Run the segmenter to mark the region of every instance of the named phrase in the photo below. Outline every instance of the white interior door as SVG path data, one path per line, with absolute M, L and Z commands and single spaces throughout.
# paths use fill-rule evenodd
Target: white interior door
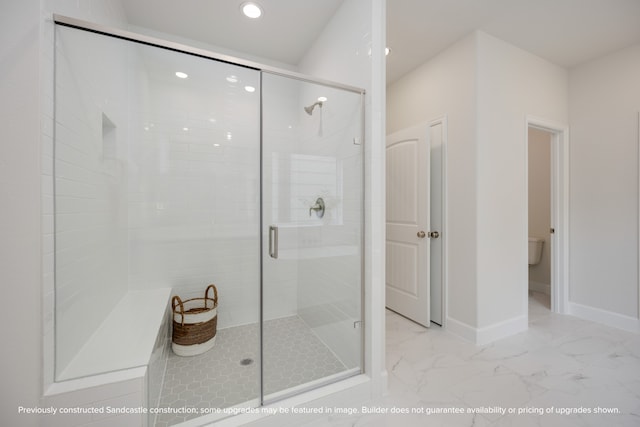
M 429 130 L 428 126 L 425 125 L 406 129 L 388 136 L 386 142 L 386 303 L 387 307 L 424 326 L 430 326 L 429 253 L 429 187 L 429 173 L 430 153 L 427 137 Z

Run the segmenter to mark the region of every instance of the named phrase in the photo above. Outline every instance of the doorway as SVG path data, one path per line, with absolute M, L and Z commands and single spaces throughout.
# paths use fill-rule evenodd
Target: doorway
M 445 116 L 429 123 L 430 171 L 430 198 L 429 203 L 431 236 L 430 243 L 430 321 L 439 326 L 444 326 L 445 320 L 445 305 L 446 299 L 445 289 L 446 261 L 445 252 L 446 234 L 445 229 L 446 217 L 445 213 L 446 201 L 445 181 L 446 173 L 446 158 L 447 120 Z
M 386 251 L 386 307 L 426 327 L 432 323 L 444 327 L 446 294 L 445 279 L 445 212 L 446 116 L 427 123 L 404 129 L 386 137 L 386 187 L 387 191 L 386 228 L 387 232 Z
M 551 265 L 552 239 L 553 229 L 551 219 L 552 215 L 551 206 L 552 176 L 551 172 L 552 154 L 552 143 L 553 133 L 534 127 L 528 127 L 528 134 L 528 266 L 528 287 L 529 297 L 538 301 L 548 309 L 550 309 L 551 292 Z
M 529 264 L 528 290 L 536 293 L 537 299 L 542 301 L 552 312 L 566 313 L 568 297 L 568 127 L 539 118 L 527 117 L 527 173 L 528 219 L 527 223 Z

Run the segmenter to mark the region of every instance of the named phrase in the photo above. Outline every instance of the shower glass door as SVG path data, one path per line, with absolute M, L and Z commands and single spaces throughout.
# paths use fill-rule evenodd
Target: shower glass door
M 188 408 L 188 412 L 158 412 L 157 419 L 149 415 L 149 425 L 174 425 L 233 405 L 256 406 L 260 403 L 260 134 L 260 71 L 248 68 L 74 28 L 56 26 L 55 140 L 51 150 L 55 225 L 55 381 L 63 381 L 147 365 L 147 401 L 150 408 Z M 184 300 L 203 297 L 209 284 L 215 284 L 219 300 L 211 349 L 201 353 L 203 343 L 184 345 L 180 356 L 171 343 L 171 294 Z M 185 347 L 195 355 L 184 358 Z
M 362 372 L 362 221 L 363 215 L 362 94 L 346 90 L 275 75 L 263 73 L 262 82 L 262 248 L 263 266 L 262 289 L 262 401 L 270 402 Z

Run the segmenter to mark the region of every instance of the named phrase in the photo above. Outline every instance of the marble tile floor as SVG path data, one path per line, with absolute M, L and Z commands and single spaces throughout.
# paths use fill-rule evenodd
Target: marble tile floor
M 259 328 L 257 323 L 218 330 L 214 347 L 204 354 L 190 357 L 180 357 L 171 353 L 168 360 L 160 400 L 160 407 L 225 408 L 259 398 Z M 346 370 L 346 366 L 332 353 L 299 316 L 291 316 L 267 321 L 264 326 L 264 390 L 266 395 L 280 391 L 311 381 L 327 377 Z M 195 414 L 162 414 L 157 417 L 154 427 L 166 427 L 199 417 Z
M 356 415 L 332 415 L 307 425 L 311 427 L 383 427 L 452 426 L 481 427 L 534 426 L 553 427 L 640 426 L 640 335 L 619 330 L 573 317 L 549 312 L 548 296 L 531 292 L 529 300 L 529 328 L 526 332 L 483 346 L 477 346 L 456 337 L 437 327 L 426 329 L 390 311 L 386 312 L 386 364 L 388 372 L 389 394 L 380 401 L 365 405 L 370 407 L 399 408 L 432 411 L 442 408 L 458 408 L 462 414 Z M 595 414 L 597 408 L 619 413 L 609 414 Z M 515 414 L 492 412 L 510 409 L 516 410 Z M 480 407 L 482 413 L 467 412 Z

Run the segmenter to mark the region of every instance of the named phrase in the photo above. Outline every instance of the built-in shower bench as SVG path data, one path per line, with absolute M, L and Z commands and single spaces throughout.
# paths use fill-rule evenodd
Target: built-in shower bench
M 130 291 L 123 297 L 53 384 L 48 385 L 42 403 L 47 406 L 60 407 L 68 406 L 71 401 L 77 406 L 90 407 L 116 406 L 129 408 L 148 407 L 156 407 L 158 403 L 169 350 L 169 330 L 170 314 L 169 301 L 171 294 L 170 287 L 156 290 Z M 109 425 L 127 425 L 146 426 L 154 424 L 154 416 L 146 413 L 115 415 L 109 418 Z
M 171 293 L 171 287 L 151 290 L 139 290 L 127 292 L 59 376 L 57 381 L 88 376 L 148 365 L 151 359 L 154 348 L 159 337 L 166 332 L 165 327 Z

